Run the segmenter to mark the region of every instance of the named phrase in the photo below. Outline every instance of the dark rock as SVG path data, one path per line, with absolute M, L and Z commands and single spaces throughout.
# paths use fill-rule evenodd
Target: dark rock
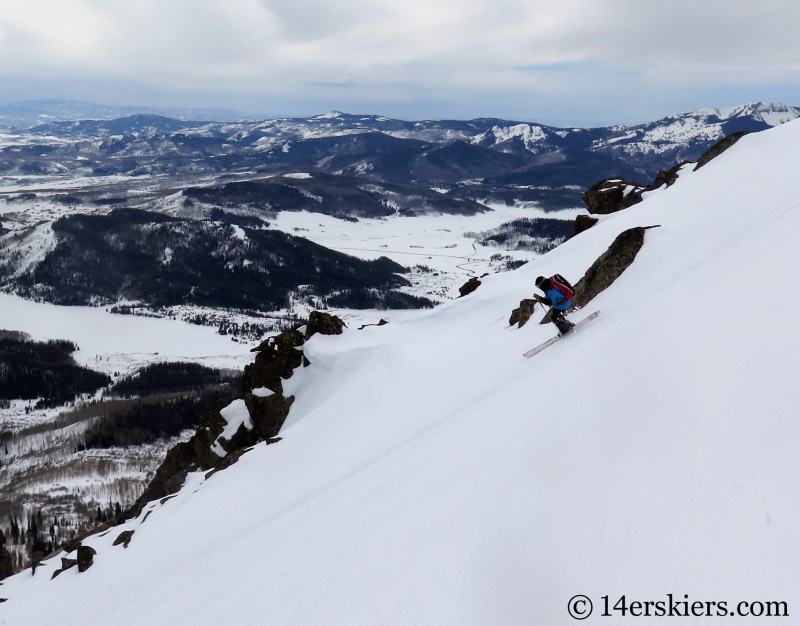
M 0 581 L 14 574 L 12 557 L 8 550 L 5 548 L 6 538 L 1 529 L 0 532 Z
M 258 354 L 254 362 L 245 367 L 243 377 L 243 389 L 248 390 L 265 387 L 276 393 L 282 393 L 282 385 L 281 380 L 290 378 L 294 369 L 302 365 L 303 352 L 297 349 L 305 343 L 305 337 L 298 330 L 288 330 L 268 339 L 254 349 Z
M 458 297 L 463 297 L 473 292 L 481 285 L 481 281 L 476 277 L 472 277 L 459 288 L 460 296 Z
M 120 533 L 113 543 L 113 547 L 122 544 L 124 548 L 127 548 L 130 542 L 135 531 L 133 530 L 128 530 Z
M 530 299 L 523 299 L 518 308 L 513 310 L 509 319 L 509 325 L 519 324 L 519 328 L 525 325 L 533 313 L 536 300 Z
M 659 170 L 652 185 L 648 186 L 648 190 L 654 190 L 659 188 L 664 185 L 668 187 L 676 182 L 678 178 L 680 168 L 687 164 L 687 161 L 682 161 L 677 164 L 668 170 Z
M 245 402 L 251 417 L 255 431 L 261 438 L 268 439 L 277 435 L 285 420 L 294 401 L 294 397 L 285 398 L 277 393 L 267 397 L 259 397 L 250 393 L 245 395 Z
M 61 573 L 79 564 L 77 559 L 61 558 L 62 565 L 60 569 L 54 571 L 51 577 L 51 580 L 57 577 Z
M 54 572 L 51 578 L 52 579 L 56 577 L 61 573 L 77 565 L 80 573 L 84 572 L 90 568 L 93 564 L 93 558 L 96 554 L 96 551 L 92 548 L 88 546 L 78 545 L 77 550 L 77 558 L 73 559 L 69 558 L 61 558 L 62 567 Z
M 306 340 L 310 339 L 314 334 L 335 335 L 342 334 L 345 324 L 341 319 L 334 315 L 328 314 L 318 311 L 312 311 L 306 326 L 305 337 Z
M 205 470 L 215 466 L 221 458 L 210 448 L 223 431 L 227 423 L 217 410 L 201 415 L 200 425 L 189 441 L 180 443 L 168 451 L 165 460 L 157 470 L 155 476 L 140 497 L 127 513 L 125 518 L 136 517 L 148 502 L 166 497 L 175 493 L 181 488 L 188 472 L 197 469 Z
M 644 243 L 645 230 L 653 227 L 637 227 L 625 231 L 618 235 L 609 247 L 591 266 L 575 286 L 575 296 L 572 301 L 571 310 L 577 310 L 587 305 L 593 298 L 606 289 L 630 266 Z M 544 324 L 551 322 L 551 311 L 548 311 L 540 323 Z
M 220 444 L 226 452 L 231 452 L 254 445 L 258 442 L 259 437 L 255 430 L 250 430 L 242 423 L 228 442 L 223 438 L 219 438 L 219 442 Z
M 77 550 L 77 563 L 79 572 L 86 572 L 93 564 L 93 558 L 96 553 L 94 549 L 88 546 L 80 546 Z
M 583 199 L 591 214 L 610 214 L 637 204 L 642 201 L 642 194 L 647 192 L 656 190 L 664 185 L 671 186 L 677 180 L 679 169 L 687 163 L 684 161 L 677 164 L 668 170 L 660 170 L 652 184 L 647 185 L 618 178 L 604 179 L 594 184 L 583 194 Z
M 645 186 L 640 183 L 633 182 L 618 178 L 600 180 L 590 187 L 583 195 L 583 199 L 591 214 L 610 214 L 629 207 L 642 201 L 641 193 L 645 190 Z
M 380 321 L 376 324 L 365 324 L 359 327 L 358 330 L 361 330 L 367 327 L 372 326 L 383 326 L 389 323 L 388 321 L 384 319 L 380 319 Z
M 575 220 L 575 235 L 579 234 L 587 230 L 596 224 L 599 220 L 588 215 L 578 215 Z
M 744 130 L 728 135 L 715 144 L 700 156 L 694 169 L 694 171 L 700 168 L 732 146 L 742 137 L 750 132 L 748 131 Z

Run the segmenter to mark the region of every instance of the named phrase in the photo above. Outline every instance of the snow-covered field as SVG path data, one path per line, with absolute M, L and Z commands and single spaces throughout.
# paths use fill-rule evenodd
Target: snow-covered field
M 0 328 L 27 332 L 34 340 L 69 339 L 78 344 L 79 350 L 73 355 L 78 363 L 111 374 L 118 372 L 124 375 L 150 362 L 183 360 L 197 362 L 211 367 L 240 368 L 250 359 L 250 345 L 232 341 L 230 337 L 218 335 L 214 328 L 192 325 L 180 321 L 111 314 L 102 307 L 67 307 L 29 301 L 12 295 L 0 294 Z
M 84 542 L 98 550 L 92 569 L 80 574 L 75 567 L 51 581 L 58 557 L 3 582 L 0 623 L 72 626 L 110 623 L 153 626 L 182 624 L 403 625 L 572 624 L 567 603 L 581 593 L 595 603 L 590 623 L 602 623 L 603 595 L 614 605 L 622 595 L 644 616 L 644 602 L 699 601 L 703 617 L 685 619 L 689 623 L 722 623 L 745 602 L 785 601 L 792 616 L 800 603 L 800 500 L 796 485 L 800 469 L 800 401 L 796 381 L 800 358 L 791 321 L 800 315 L 799 191 L 800 122 L 747 137 L 696 173 L 685 167 L 677 184 L 619 213 L 518 271 L 490 276 L 474 294 L 399 323 L 331 336 L 315 336 L 304 348 L 312 364 L 286 382 L 285 393 L 297 396 L 279 444 L 255 447 L 230 468 L 209 478 L 193 473 L 177 497 L 153 504 L 138 518 Z M 508 316 L 537 275 L 559 272 L 576 281 L 622 230 L 653 225 L 636 260 L 590 307 L 604 311 L 598 321 L 528 361 L 520 353 L 553 335 L 553 328 L 530 323 L 521 330 L 507 326 Z M 129 548 L 111 545 L 122 530 L 136 530 Z M 610 623 L 628 623 L 620 614 L 612 609 Z M 661 623 L 653 617 L 639 617 L 636 623 Z
M 366 259 L 372 259 L 385 256 L 405 266 L 423 265 L 435 271 L 437 276 L 411 276 L 414 287 L 408 293 L 449 298 L 458 297 L 458 288 L 470 277 L 498 271 L 502 263 L 490 257 L 497 254 L 517 260 L 530 261 L 541 255 L 525 250 L 509 250 L 502 247 L 479 245 L 470 234 L 486 231 L 513 220 L 524 218 L 543 218 L 573 220 L 579 214 L 587 212 L 583 209 L 577 209 L 549 212 L 534 208 L 521 208 L 495 204 L 488 206 L 493 210 L 472 216 L 452 215 L 425 215 L 413 217 L 395 216 L 383 219 L 362 219 L 354 223 L 317 213 L 301 212 L 282 212 L 271 223 L 271 227 L 309 239 L 324 246 Z

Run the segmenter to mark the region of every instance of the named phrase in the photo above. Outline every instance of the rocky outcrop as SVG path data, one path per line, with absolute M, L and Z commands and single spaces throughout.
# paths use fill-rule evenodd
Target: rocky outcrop
M 86 572 L 93 564 L 93 559 L 97 552 L 92 548 L 88 546 L 80 546 L 77 550 L 77 563 L 79 572 Z
M 305 335 L 305 340 L 307 340 L 317 333 L 325 335 L 337 335 L 342 334 L 345 324 L 339 317 L 318 311 L 314 311 L 310 313 L 308 322 L 306 326 Z
M 5 548 L 6 538 L 1 529 L 0 532 L 0 581 L 14 574 L 13 561 L 11 555 L 7 549 Z
M 574 235 L 577 235 L 589 229 L 596 224 L 599 220 L 589 215 L 583 215 L 583 214 L 576 217 L 574 226 L 575 230 Z
M 258 436 L 265 440 L 271 439 L 277 435 L 289 413 L 290 408 L 294 400 L 294 396 L 286 398 L 281 394 L 274 394 L 267 397 L 260 397 L 248 392 L 244 399 L 252 421 L 254 429 Z
M 610 214 L 629 207 L 642 201 L 641 193 L 645 189 L 645 185 L 619 178 L 603 179 L 591 186 L 583 195 L 583 200 L 591 214 Z
M 576 310 L 584 307 L 597 295 L 612 285 L 617 278 L 632 264 L 644 242 L 645 231 L 656 226 L 631 228 L 619 234 L 608 248 L 590 267 L 585 274 L 575 285 L 575 293 L 570 310 Z M 549 310 L 540 323 L 544 324 L 552 321 Z
M 533 313 L 536 300 L 530 299 L 523 299 L 520 303 L 519 307 L 513 310 L 509 319 L 509 325 L 518 324 L 518 328 L 523 327 L 531 317 Z
M 337 335 L 343 332 L 344 322 L 336 316 L 317 311 L 310 313 L 308 323 L 295 329 L 287 330 L 266 340 L 251 350 L 257 353 L 255 360 L 244 368 L 242 392 L 237 396 L 228 400 L 226 405 L 243 400 L 252 425 L 241 423 L 229 439 L 222 435 L 229 423 L 217 409 L 201 416 L 200 425 L 189 441 L 178 444 L 171 449 L 143 494 L 126 514 L 126 519 L 138 515 L 146 503 L 174 494 L 181 488 L 188 472 L 197 470 L 210 471 L 207 476 L 236 462 L 241 454 L 260 441 L 273 442 L 289 413 L 294 397 L 284 397 L 282 381 L 291 377 L 296 368 L 309 364 L 302 351 L 303 344 L 316 334 Z
M 282 393 L 282 385 L 281 380 L 290 378 L 294 369 L 302 365 L 302 351 L 297 349 L 305 343 L 306 337 L 298 330 L 289 330 L 269 338 L 250 351 L 258 353 L 255 361 L 245 367 L 243 377 L 243 385 L 246 390 L 265 387 L 276 393 Z
M 125 548 L 127 548 L 130 542 L 135 531 L 133 530 L 128 530 L 120 533 L 115 540 L 112 545 L 114 546 L 121 545 Z
M 671 186 L 677 180 L 679 170 L 686 162 L 679 163 L 669 170 L 660 170 L 652 184 L 647 185 L 618 178 L 603 179 L 593 185 L 583 194 L 583 200 L 591 214 L 610 214 L 637 204 L 643 200 L 642 194 L 658 189 L 664 185 Z
M 51 579 L 55 578 L 62 573 L 73 567 L 77 566 L 80 573 L 87 571 L 93 564 L 93 557 L 97 554 L 95 550 L 88 546 L 78 545 L 77 550 L 76 558 L 61 558 L 61 568 L 53 572 Z
M 472 277 L 459 288 L 459 297 L 463 297 L 475 291 L 481 284 L 481 282 L 478 277 Z
M 694 171 L 700 168 L 732 146 L 740 139 L 749 132 L 745 130 L 733 133 L 725 137 L 710 148 L 700 156 L 694 169 Z

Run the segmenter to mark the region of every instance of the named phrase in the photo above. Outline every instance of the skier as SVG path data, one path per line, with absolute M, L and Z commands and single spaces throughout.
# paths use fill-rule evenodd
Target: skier
M 573 330 L 574 324 L 566 319 L 566 312 L 569 308 L 571 304 L 571 300 L 574 295 L 574 289 L 560 274 L 556 274 L 548 279 L 542 276 L 537 277 L 535 283 L 536 287 L 544 292 L 544 297 L 534 293 L 534 299 L 543 304 L 552 307 L 551 312 L 551 319 L 559 331 L 560 337 Z

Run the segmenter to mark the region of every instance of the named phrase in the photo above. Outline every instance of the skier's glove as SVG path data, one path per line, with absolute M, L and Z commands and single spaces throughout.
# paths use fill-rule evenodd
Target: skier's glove
M 539 294 L 534 294 L 533 297 L 537 302 L 542 302 L 544 298 Z

